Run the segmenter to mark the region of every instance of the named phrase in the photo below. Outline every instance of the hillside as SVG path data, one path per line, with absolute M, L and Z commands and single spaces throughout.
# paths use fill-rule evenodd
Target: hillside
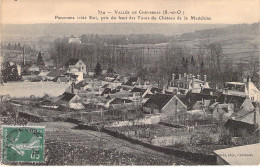
M 180 36 L 180 38 L 212 38 L 222 36 L 234 36 L 238 35 L 243 36 L 241 35 L 252 36 L 259 36 L 260 30 L 260 23 L 255 23 L 253 24 L 245 24 L 231 25 L 227 27 L 221 28 L 217 28 L 202 30 L 198 30 L 194 32 L 190 33 L 185 33 Z
M 116 35 L 123 34 L 121 35 L 128 34 L 156 34 L 173 35 L 196 31 L 197 30 L 215 28 L 227 26 L 228 25 L 217 24 L 219 25 L 205 24 L 194 24 L 191 26 L 188 24 L 152 24 L 146 23 L 148 24 L 128 23 L 119 23 L 115 24 L 111 23 L 87 24 L 49 24 L 44 24 L 12 24 L 2 25 L 3 34 L 2 35 L 7 38 L 16 36 L 16 37 L 20 36 L 24 37 L 27 36 L 31 37 L 40 36 L 67 36 L 72 34 L 76 35 L 89 34 L 107 34 Z
M 221 45 L 223 50 L 223 55 L 227 58 L 232 59 L 236 63 L 242 61 L 247 63 L 253 60 L 258 60 L 260 52 L 259 45 L 260 47 L 260 23 L 256 23 L 254 24 L 245 24 L 231 25 L 227 27 L 210 29 L 203 30 L 199 30 L 192 33 L 185 33 L 176 38 L 171 41 L 172 44 L 184 47 L 190 48 L 194 55 L 200 50 L 204 50 L 206 52 L 207 45 L 211 43 L 216 43 Z

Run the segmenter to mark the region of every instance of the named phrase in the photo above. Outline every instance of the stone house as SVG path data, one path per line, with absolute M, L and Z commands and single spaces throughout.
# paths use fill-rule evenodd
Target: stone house
M 161 115 L 162 120 L 164 119 L 171 118 L 177 120 L 184 120 L 186 116 L 187 107 L 183 101 L 180 99 L 183 98 L 177 95 L 173 95 L 157 93 L 153 95 L 144 103 L 143 107 L 142 107 L 144 112 L 149 114 L 157 114 Z

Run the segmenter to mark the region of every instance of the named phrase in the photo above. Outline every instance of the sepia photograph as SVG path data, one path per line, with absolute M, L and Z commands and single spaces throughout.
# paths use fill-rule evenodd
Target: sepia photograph
M 0 166 L 123 166 L 168 166 L 183 165 L 187 166 L 208 165 L 260 165 L 260 159 L 260 46 L 260 1 L 252 0 L 237 1 L 211 0 L 185 1 L 169 0 L 145 0 L 124 2 L 120 0 L 103 1 L 105 0 L 62 0 L 53 2 L 49 0 L 0 0 L 0 25 L 0 152 Z

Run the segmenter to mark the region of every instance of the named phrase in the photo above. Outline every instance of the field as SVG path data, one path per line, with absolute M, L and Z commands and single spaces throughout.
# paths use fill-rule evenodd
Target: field
M 70 123 L 58 122 L 46 122 L 44 123 L 29 123 L 29 125 L 37 125 L 46 127 L 46 144 L 45 148 L 46 158 L 46 163 L 42 165 L 175 165 L 194 165 L 197 163 L 184 159 L 175 157 L 171 155 L 167 155 L 145 147 L 131 143 L 122 139 L 116 138 L 105 133 L 95 131 L 85 130 L 79 130 L 72 128 L 76 125 Z
M 12 82 L 8 83 L 4 83 L 4 85 L 1 85 L 0 88 L 0 95 L 10 94 L 11 98 L 22 98 L 27 97 L 27 98 L 33 95 L 36 97 L 41 97 L 45 95 L 43 94 L 47 94 L 50 96 L 58 96 L 62 94 L 69 86 L 69 84 L 60 83 L 50 82 Z

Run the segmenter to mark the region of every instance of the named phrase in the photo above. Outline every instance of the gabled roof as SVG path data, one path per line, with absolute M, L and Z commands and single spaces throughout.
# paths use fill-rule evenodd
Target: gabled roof
M 200 93 L 203 94 L 205 94 L 215 96 L 219 96 L 223 93 L 219 90 L 210 88 L 206 88 L 202 89 Z
M 224 89 L 236 91 L 243 92 L 245 92 L 245 83 L 235 82 L 227 82 L 225 86 L 222 88 Z
M 147 89 L 139 88 L 136 87 L 132 89 L 131 92 L 134 93 L 135 92 L 139 92 L 143 95 L 146 90 Z
M 259 124 L 260 123 L 259 110 L 255 109 L 251 110 L 240 109 L 242 110 L 240 110 L 237 112 L 232 114 L 231 116 L 232 120 L 244 122 L 249 124 L 253 124 L 255 123 Z M 255 121 L 257 122 L 254 122 Z
M 147 94 L 143 97 L 145 98 L 149 98 L 153 95 L 151 94 Z
M 206 94 L 200 93 L 195 93 L 189 92 L 188 94 L 187 92 L 187 96 L 186 94 L 188 100 L 190 104 L 189 103 L 189 107 L 192 107 L 197 101 L 201 101 L 202 99 L 205 100 L 213 100 L 218 98 L 218 96 Z
M 100 88 L 107 88 L 109 85 L 110 84 L 105 84 Z
M 165 91 L 165 94 L 169 94 L 172 95 L 177 94 L 175 92 Z
M 37 75 L 40 76 L 45 76 L 49 73 L 51 72 L 49 71 L 42 71 Z
M 239 111 L 232 114 L 231 117 L 235 117 L 233 118 L 238 121 L 242 119 L 247 115 L 254 112 L 254 110 L 249 111 L 251 110 L 242 110 L 244 109 L 240 110 Z
M 218 102 L 223 104 L 224 103 L 230 103 L 235 104 L 233 105 L 237 108 L 240 108 L 244 101 L 245 101 L 246 97 L 239 96 L 229 95 L 224 94 L 220 95 L 217 99 L 217 103 Z
M 111 93 L 112 89 L 111 91 L 111 88 L 105 88 L 101 94 L 102 97 L 104 94 L 108 94 Z
M 65 77 L 57 77 L 57 80 L 56 81 L 60 80 L 58 81 L 62 82 L 68 82 L 69 78 Z
M 119 86 L 115 89 L 121 90 L 120 89 L 127 91 L 131 91 L 133 88 L 134 87 L 127 85 L 123 85 L 123 84 Z
M 51 77 L 58 77 L 63 75 L 67 72 L 64 70 L 54 69 L 50 71 L 46 76 Z
M 80 82 L 76 84 L 74 88 L 77 89 L 79 89 L 80 91 L 81 87 L 83 87 L 89 84 L 90 83 Z
M 163 89 L 158 88 L 154 87 L 153 86 L 150 90 L 153 94 L 158 93 L 162 93 Z
M 134 82 L 137 82 L 138 81 L 138 77 L 136 76 L 131 76 L 126 83 L 123 84 L 126 85 L 132 86 Z
M 129 93 L 117 93 L 113 94 L 109 94 L 106 98 L 107 99 L 111 99 L 120 98 L 124 98 L 129 97 L 132 95 Z
M 75 95 L 76 94 L 66 92 L 65 91 L 62 95 L 60 100 L 66 101 L 70 101 Z
M 146 103 L 142 106 L 144 107 L 148 107 L 148 108 L 152 106 L 150 105 L 153 105 L 159 109 L 161 109 L 172 99 L 173 95 L 161 94 L 162 93 L 157 93 L 153 95 L 145 102 Z
M 72 58 L 73 59 L 69 59 L 65 64 L 66 68 L 67 67 L 70 65 L 75 65 L 79 60 L 80 59 L 76 59 Z
M 126 99 L 117 98 L 113 99 L 110 103 L 111 104 L 121 104 L 128 103 L 132 103 L 132 100 Z
M 188 101 L 186 97 L 186 95 L 180 94 L 176 94 L 176 95 L 182 102 L 184 104 L 187 106 L 188 105 Z

